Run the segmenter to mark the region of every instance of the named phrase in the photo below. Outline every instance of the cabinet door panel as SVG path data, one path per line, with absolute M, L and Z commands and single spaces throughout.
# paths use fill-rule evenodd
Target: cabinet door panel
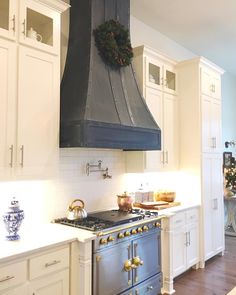
M 29 294 L 40 295 L 53 295 L 51 294 L 60 295 L 69 295 L 69 270 L 63 270 L 65 271 L 58 272 L 52 275 L 44 277 L 40 279 L 36 279 L 30 282 L 29 289 Z
M 19 70 L 19 85 L 18 108 L 18 123 L 17 127 L 18 143 L 17 164 L 24 167 L 24 172 L 28 173 L 26 168 L 30 168 L 31 172 L 43 169 L 52 165 L 57 154 L 59 122 L 58 116 L 59 110 L 59 71 L 55 57 L 47 54 L 41 53 L 35 50 L 21 47 L 19 53 L 20 57 Z M 23 145 L 24 150 L 21 149 Z
M 146 88 L 146 97 L 145 99 L 148 106 L 154 118 L 161 130 L 162 130 L 163 126 L 162 124 L 163 120 L 163 107 L 162 92 L 154 89 L 148 88 Z M 149 171 L 157 171 L 163 167 L 163 155 L 162 151 L 147 151 L 146 154 L 146 169 Z M 163 145 L 163 136 L 162 138 L 162 147 Z
M 16 37 L 17 23 L 17 1 L 13 0 L 1 0 L 0 3 L 0 35 L 6 38 L 13 39 L 17 38 Z
M 185 233 L 184 228 L 180 227 L 182 228 L 176 229 L 174 230 L 173 235 L 173 270 L 173 277 L 175 277 L 182 273 L 186 270 L 186 237 Z
M 199 262 L 199 233 L 198 226 L 196 223 L 189 226 L 188 225 L 187 234 L 187 238 L 188 244 L 186 249 L 187 251 L 187 268 L 188 268 Z
M 222 149 L 222 145 L 221 126 L 221 103 L 219 100 L 213 99 L 212 98 L 211 109 L 211 133 L 214 140 L 214 152 L 221 153 Z
M 202 67 L 201 70 L 201 93 L 206 95 L 210 96 L 212 95 L 212 91 L 210 90 L 212 90 L 211 86 L 212 84 L 211 80 L 212 82 L 212 73 L 209 69 Z
M 176 97 L 170 94 L 164 94 L 163 101 L 163 119 L 164 117 L 163 126 L 163 130 L 164 158 L 164 165 L 169 169 L 173 169 L 177 167 L 178 141 L 178 112 L 177 101 Z
M 211 98 L 208 96 L 203 95 L 202 98 L 202 148 L 204 152 L 211 152 L 211 149 L 212 151 L 214 144 L 214 140 L 211 131 Z
M 3 295 L 20 295 L 18 294 L 23 295 L 29 295 L 28 292 L 28 286 L 24 285 L 25 286 L 19 286 L 15 288 L 2 293 L 0 294 Z
M 212 159 L 212 192 L 213 206 L 212 219 L 213 227 L 212 229 L 214 237 L 214 249 L 217 253 L 223 250 L 224 246 L 224 224 L 223 207 L 224 209 L 223 200 L 223 187 L 222 182 L 223 184 L 222 175 L 222 159 L 221 154 L 219 154 Z
M 0 138 L 0 176 L 3 171 L 6 175 L 6 170 L 2 171 L 2 169 L 8 167 L 10 168 L 13 163 L 13 150 L 10 150 L 11 147 L 14 148 L 15 142 L 15 136 L 14 132 L 15 124 L 15 112 L 16 106 L 15 102 L 16 88 L 15 89 L 16 81 L 16 48 L 14 44 L 10 42 L 0 39 L 0 131 L 1 129 Z

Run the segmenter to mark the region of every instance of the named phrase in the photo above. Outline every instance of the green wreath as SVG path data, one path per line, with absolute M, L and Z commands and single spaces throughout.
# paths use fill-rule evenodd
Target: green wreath
M 126 66 L 130 65 L 133 55 L 133 51 L 129 37 L 129 31 L 121 24 L 115 20 L 109 20 L 100 25 L 94 30 L 95 42 L 99 52 L 104 61 L 111 66 L 117 67 Z

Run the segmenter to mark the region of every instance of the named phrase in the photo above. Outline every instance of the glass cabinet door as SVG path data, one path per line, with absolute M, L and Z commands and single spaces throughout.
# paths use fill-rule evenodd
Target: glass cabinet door
M 177 90 L 177 78 L 176 71 L 171 67 L 165 66 L 164 68 L 165 76 L 164 81 L 164 86 L 167 92 L 168 91 L 170 93 L 175 93 Z
M 160 89 L 161 89 L 163 84 L 162 69 L 162 65 L 157 62 L 152 60 L 148 58 L 147 60 L 146 73 L 147 71 L 146 80 L 146 85 L 153 88 Z
M 11 39 L 15 39 L 16 29 L 16 17 L 17 5 L 17 1 L 15 0 L 0 0 L 0 36 L 3 36 Z
M 56 53 L 59 48 L 59 40 L 55 37 L 60 29 L 59 25 L 60 21 L 60 15 L 41 4 L 26 0 L 21 2 L 20 13 L 20 21 L 22 28 L 19 39 L 21 43 L 36 47 L 47 51 Z

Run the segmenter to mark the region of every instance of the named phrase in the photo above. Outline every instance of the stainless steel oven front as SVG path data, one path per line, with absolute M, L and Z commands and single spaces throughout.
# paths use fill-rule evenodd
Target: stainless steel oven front
M 153 221 L 132 226 L 116 231 L 112 231 L 101 235 L 94 241 L 93 250 L 93 295 L 115 295 L 119 294 L 126 295 L 131 295 L 144 294 L 155 295 L 159 294 L 162 286 L 161 265 L 160 221 Z

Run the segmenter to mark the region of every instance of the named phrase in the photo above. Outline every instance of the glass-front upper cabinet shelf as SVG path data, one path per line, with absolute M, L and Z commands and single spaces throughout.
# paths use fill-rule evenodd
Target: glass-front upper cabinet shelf
M 166 77 L 165 82 L 165 87 L 171 90 L 176 91 L 176 73 L 173 71 L 169 71 L 171 70 L 166 69 L 165 73 Z
M 162 76 L 162 65 L 157 62 L 153 60 L 148 58 L 147 61 L 146 74 L 147 72 L 146 79 L 146 84 L 151 87 L 154 88 L 162 88 L 163 79 Z
M 17 21 L 16 17 L 17 5 L 17 1 L 15 0 L 0 0 L 0 35 L 7 38 L 14 39 L 16 38 L 16 21 Z
M 59 38 L 56 37 L 60 31 L 60 15 L 53 10 L 39 3 L 32 1 L 28 0 L 24 0 L 21 5 L 20 12 L 20 20 L 22 28 L 19 39 L 21 43 L 40 48 L 40 49 L 55 53 L 59 52 Z

